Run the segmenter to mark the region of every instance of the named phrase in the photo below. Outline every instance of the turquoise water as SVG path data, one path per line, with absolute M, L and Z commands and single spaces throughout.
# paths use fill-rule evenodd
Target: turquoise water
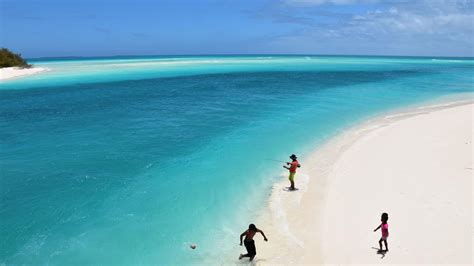
M 385 111 L 446 96 L 473 92 L 474 60 L 467 58 L 332 57 L 324 56 L 181 56 L 177 57 L 151 57 L 36 60 L 35 65 L 49 68 L 50 72 L 0 83 L 0 160 L 1 166 L 0 237 L 0 263 L 71 265 L 98 264 L 110 265 L 153 264 L 230 263 L 222 259 L 237 250 L 238 236 L 256 216 L 265 203 L 272 184 L 283 177 L 281 165 L 271 160 L 286 160 L 292 152 L 303 158 L 324 141 L 349 126 Z M 191 251 L 187 246 L 191 242 L 198 243 L 198 249 Z

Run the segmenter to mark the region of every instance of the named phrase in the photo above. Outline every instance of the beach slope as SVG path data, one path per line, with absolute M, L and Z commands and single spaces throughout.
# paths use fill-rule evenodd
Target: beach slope
M 473 131 L 473 116 L 474 104 L 465 104 L 421 109 L 400 115 L 383 117 L 347 131 L 321 148 L 310 158 L 302 162 L 304 166 L 298 175 L 297 185 L 301 189 L 293 193 L 282 190 L 287 181 L 275 185 L 269 203 L 269 211 L 258 221 L 262 228 L 267 228 L 268 243 L 259 243 L 259 260 L 260 264 L 275 263 L 371 264 L 426 263 L 472 264 L 472 243 L 473 229 L 472 225 Z M 389 213 L 389 252 L 384 255 L 377 253 L 380 231 L 372 232 L 380 223 L 381 212 Z

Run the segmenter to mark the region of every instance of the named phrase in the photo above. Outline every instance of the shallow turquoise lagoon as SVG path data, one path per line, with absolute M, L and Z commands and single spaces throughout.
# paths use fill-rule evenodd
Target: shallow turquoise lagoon
M 291 153 L 296 153 L 302 159 L 326 140 L 348 127 L 387 111 L 448 96 L 472 98 L 474 70 L 474 60 L 469 58 L 431 58 L 308 56 L 224 56 L 134 57 L 31 60 L 36 66 L 50 68 L 47 73 L 0 83 L 0 264 L 69 265 L 99 264 L 103 265 L 220 263 L 235 250 L 239 235 L 265 205 L 271 185 L 282 178 L 283 168 L 276 160 L 286 160 Z M 191 251 L 187 246 L 191 242 L 198 243 L 198 249 Z

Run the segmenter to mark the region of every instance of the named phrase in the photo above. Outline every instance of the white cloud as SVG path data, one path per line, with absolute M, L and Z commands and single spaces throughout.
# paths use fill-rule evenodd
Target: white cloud
M 338 49 L 346 53 L 351 53 L 394 54 L 404 53 L 419 54 L 463 55 L 474 56 L 474 1 L 460 0 L 420 0 L 411 2 L 392 1 L 391 4 L 377 5 L 377 7 L 362 14 L 357 14 L 331 24 L 322 26 L 315 24 L 310 27 L 306 27 L 275 40 L 274 44 L 287 47 L 294 46 L 296 50 L 300 47 L 305 50 L 300 52 L 310 52 L 314 53 L 323 52 L 333 53 Z M 356 0 L 292 0 L 292 2 L 310 2 L 314 4 L 332 3 L 339 2 L 352 3 Z
M 424 34 L 439 35 L 453 33 L 462 33 L 471 38 L 474 30 L 474 16 L 473 12 L 468 12 L 450 6 L 442 5 L 433 6 L 432 4 L 428 5 L 421 9 L 411 9 L 407 6 L 403 7 L 392 7 L 386 11 L 377 10 L 368 12 L 365 16 L 366 20 L 361 20 L 354 16 L 350 27 L 344 25 L 339 29 L 345 31 L 348 27 L 351 31 L 368 30 L 377 33 L 381 27 L 393 34 Z

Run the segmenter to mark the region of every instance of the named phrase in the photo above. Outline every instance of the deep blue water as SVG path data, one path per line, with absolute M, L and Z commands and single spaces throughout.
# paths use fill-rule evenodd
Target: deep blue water
M 272 183 L 282 178 L 280 165 L 271 160 L 286 160 L 289 154 L 296 153 L 302 158 L 329 138 L 347 127 L 388 110 L 452 95 L 464 95 L 473 92 L 474 60 L 464 59 L 329 57 L 247 57 L 200 57 L 69 60 L 38 61 L 34 64 L 51 68 L 50 72 L 0 84 L 0 244 L 0 261 L 9 264 L 36 264 L 71 265 L 100 264 L 111 265 L 222 262 L 221 258 L 234 251 L 239 234 L 254 218 L 263 206 Z M 192 253 L 186 246 L 193 241 L 200 247 Z

